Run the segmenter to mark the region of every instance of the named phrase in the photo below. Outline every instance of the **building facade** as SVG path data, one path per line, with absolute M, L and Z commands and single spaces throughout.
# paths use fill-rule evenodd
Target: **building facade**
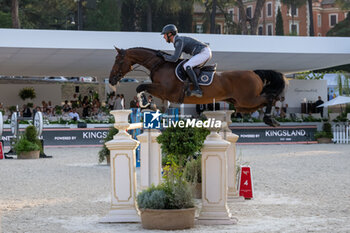
M 309 27 L 310 23 L 309 16 L 309 8 L 307 2 L 303 5 L 299 7 L 292 7 L 289 5 L 284 4 L 279 0 L 266 0 L 266 1 L 262 9 L 257 30 L 257 35 L 275 35 L 277 11 L 279 7 L 281 10 L 283 21 L 284 35 L 288 35 L 309 36 Z M 339 22 L 345 19 L 348 13 L 348 11 L 340 9 L 335 3 L 335 0 L 313 0 L 313 16 L 314 36 L 325 36 L 327 32 Z M 205 7 L 197 2 L 194 7 L 194 32 L 201 33 L 209 33 L 209 27 L 205 28 Z M 216 19 L 216 28 L 215 33 L 226 34 L 231 34 L 228 25 L 228 20 L 225 18 L 223 13 L 217 10 Z M 238 25 L 241 19 L 238 6 L 228 6 L 226 10 L 230 20 L 231 20 Z M 249 17 L 253 17 L 256 5 L 256 0 L 243 0 L 248 18 Z

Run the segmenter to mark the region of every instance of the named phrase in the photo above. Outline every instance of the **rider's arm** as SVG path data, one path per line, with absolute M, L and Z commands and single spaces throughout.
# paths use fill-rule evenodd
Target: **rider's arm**
M 171 62 L 176 62 L 180 57 L 182 52 L 183 46 L 183 41 L 181 40 L 176 40 L 174 44 L 175 50 L 175 51 L 173 55 L 169 55 L 165 54 L 163 55 L 164 59 L 165 60 Z

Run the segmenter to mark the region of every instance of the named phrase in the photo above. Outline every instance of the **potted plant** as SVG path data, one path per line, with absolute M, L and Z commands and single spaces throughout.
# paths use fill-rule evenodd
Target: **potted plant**
M 137 202 L 141 215 L 142 227 L 146 229 L 175 230 L 186 229 L 194 226 L 195 212 L 194 204 L 189 184 L 186 181 L 179 167 L 174 163 L 170 165 L 167 165 L 164 169 L 163 183 L 157 186 L 152 186 L 138 194 L 137 198 Z
M 33 99 L 36 98 L 36 94 L 34 88 L 32 87 L 26 87 L 22 89 L 21 89 L 19 93 L 19 97 L 23 100 L 29 99 Z
M 14 149 L 15 151 L 18 159 L 38 159 L 42 150 L 42 146 L 40 141 L 38 138 L 37 131 L 35 127 L 31 125 L 26 128 L 24 133 L 16 143 L 15 142 Z
M 110 152 L 108 148 L 106 147 L 105 143 L 108 141 L 112 140 L 114 135 L 116 135 L 118 133 L 118 129 L 117 129 L 112 126 L 109 130 L 109 131 L 106 138 L 104 140 L 103 146 L 101 150 L 100 150 L 98 154 L 99 154 L 99 163 L 101 163 L 106 159 L 108 166 L 110 163 Z
M 330 123 L 329 122 L 325 122 L 323 125 L 323 127 L 322 131 L 317 131 L 314 136 L 316 140 L 317 138 L 318 143 L 332 143 L 333 134 L 332 131 L 332 127 Z
M 198 158 L 193 158 L 189 161 L 186 164 L 184 170 L 184 175 L 186 180 L 190 183 L 192 191 L 192 194 L 194 198 L 198 199 L 202 198 L 202 185 L 201 166 L 201 156 L 196 157 Z

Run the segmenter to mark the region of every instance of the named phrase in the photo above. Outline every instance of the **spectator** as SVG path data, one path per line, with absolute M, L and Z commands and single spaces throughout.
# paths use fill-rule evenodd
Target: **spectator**
M 130 108 L 138 108 L 139 106 L 138 100 L 136 95 L 135 97 L 134 95 L 133 100 L 130 101 Z
M 285 103 L 285 97 L 281 97 L 281 117 L 285 118 L 287 113 L 288 104 Z
M 115 105 L 114 103 L 114 108 L 112 109 L 117 110 L 122 109 L 122 100 L 119 94 L 117 94 L 116 96 Z
M 125 109 L 125 99 L 124 94 L 122 94 L 120 95 L 121 101 L 122 110 L 123 109 Z
M 32 117 L 32 113 L 29 107 L 25 104 L 23 106 L 22 116 L 25 117 Z
M 318 100 L 315 102 L 316 108 L 316 112 L 319 113 L 320 113 L 321 117 L 322 119 L 323 117 L 323 113 L 324 107 L 318 107 L 318 106 L 323 104 L 324 102 L 321 98 L 321 96 L 318 96 Z
M 82 115 L 83 119 L 84 118 L 89 116 L 89 111 L 91 106 L 90 105 L 89 101 L 88 96 L 84 96 L 82 103 L 83 110 Z
M 76 111 L 76 108 L 73 108 L 71 112 L 69 113 L 69 117 L 70 116 L 72 120 L 77 121 L 81 120 L 80 119 L 79 115 Z
M 79 103 L 78 105 L 78 100 L 79 100 L 76 93 L 73 95 L 73 99 L 71 100 L 71 104 L 72 108 L 74 108 L 78 107 Z
M 115 100 L 115 92 L 113 92 L 110 94 L 107 104 L 108 102 L 108 106 L 110 110 L 113 110 L 116 98 Z
M 68 105 L 68 100 L 65 100 L 65 102 L 63 106 L 62 107 L 63 112 L 65 113 L 70 112 L 71 108 L 69 104 Z
M 42 101 L 42 108 L 43 112 L 46 112 L 48 106 L 46 102 L 44 101 Z

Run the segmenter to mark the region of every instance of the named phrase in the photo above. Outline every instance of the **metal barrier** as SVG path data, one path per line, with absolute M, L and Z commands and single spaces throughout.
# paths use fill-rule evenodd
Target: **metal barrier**
M 350 139 L 350 127 L 347 125 L 341 125 L 337 124 L 333 126 L 333 142 L 335 143 L 348 144 Z

